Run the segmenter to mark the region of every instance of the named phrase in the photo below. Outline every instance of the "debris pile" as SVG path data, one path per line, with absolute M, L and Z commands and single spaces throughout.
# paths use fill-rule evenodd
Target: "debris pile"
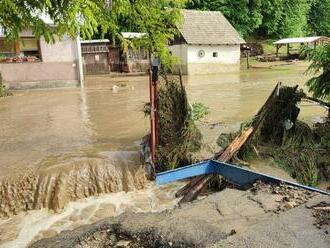
M 158 94 L 157 105 L 157 118 L 158 142 L 156 156 L 157 166 L 157 170 L 164 171 L 189 164 L 195 162 L 194 154 L 195 154 L 201 149 L 202 141 L 202 135 L 195 123 L 196 118 L 203 116 L 203 108 L 199 106 L 197 115 L 194 116 L 192 106 L 188 103 L 187 94 L 182 82 L 175 80 L 169 80 L 165 78 L 158 83 L 159 89 Z M 145 115 L 150 115 L 150 104 L 146 104 L 144 110 Z
M 275 196 L 277 205 L 275 210 L 272 211 L 275 213 L 279 213 L 296 207 L 307 202 L 310 199 L 319 193 L 312 192 L 296 187 L 285 184 L 277 184 L 265 183 L 258 180 L 249 191 L 255 194 L 259 194 L 266 193 Z
M 323 201 L 316 205 L 312 206 L 313 214 L 316 220 L 315 225 L 318 228 L 324 228 L 327 235 L 328 234 L 330 233 L 330 203 L 328 202 Z
M 324 137 L 328 135 L 319 135 L 306 124 L 297 120 L 300 110 L 298 107 L 299 102 L 306 96 L 302 90 L 298 90 L 298 86 L 292 87 L 282 86 L 280 82 L 274 89 L 265 103 L 255 116 L 253 120 L 244 124 L 239 132 L 231 135 L 221 135 L 218 140 L 218 144 L 223 148 L 213 158 L 223 162 L 229 162 L 235 160 L 243 161 L 245 157 L 257 155 L 261 159 L 275 158 L 275 161 L 282 165 L 289 173 L 301 183 L 309 185 L 316 185 L 323 176 L 327 178 L 330 165 L 330 159 L 319 159 L 323 156 L 329 158 L 330 151 L 329 146 L 320 144 L 320 139 L 327 145 L 329 140 L 324 141 Z M 183 196 L 180 203 L 188 202 L 196 198 L 210 183 L 214 177 L 213 175 L 208 175 L 196 177 L 182 189 L 178 192 L 178 196 Z M 294 202 L 290 201 L 291 197 L 289 194 L 284 200 L 284 207 L 291 208 L 304 202 L 304 196 Z

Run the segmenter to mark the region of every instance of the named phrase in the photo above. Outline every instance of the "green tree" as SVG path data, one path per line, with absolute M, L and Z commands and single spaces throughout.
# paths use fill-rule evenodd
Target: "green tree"
M 277 38 L 286 37 L 301 36 L 305 34 L 307 29 L 307 19 L 312 0 L 234 0 L 193 0 L 188 3 L 186 7 L 192 9 L 196 9 L 217 11 L 221 11 L 233 25 L 244 37 L 257 36 L 264 38 Z M 330 12 L 323 10 L 325 14 Z M 314 0 L 318 2 L 322 0 Z
M 217 11 L 221 11 L 224 15 L 238 31 L 242 36 L 246 37 L 252 34 L 260 25 L 262 21 L 261 8 L 262 0 L 238 0 L 234 1 L 230 0 L 193 0 L 188 2 L 185 8 L 191 9 L 195 9 Z
M 4 33 L 8 38 L 17 39 L 20 32 L 27 29 L 31 29 L 36 37 L 44 37 L 46 41 L 51 42 L 57 36 L 69 35 L 74 38 L 80 33 L 83 38 L 89 38 L 99 31 L 101 36 L 107 33 L 111 33 L 115 40 L 119 40 L 124 47 L 128 43 L 121 37 L 120 33 L 124 28 L 120 21 L 125 19 L 127 23 L 134 25 L 134 31 L 143 32 L 147 34 L 143 41 L 148 47 L 152 53 L 155 53 L 166 61 L 170 58 L 167 46 L 168 39 L 173 38 L 176 31 L 175 25 L 180 21 L 180 15 L 179 8 L 183 5 L 185 0 L 114 0 L 110 1 L 100 0 L 5 0 L 0 0 L 0 27 L 2 27 Z M 54 25 L 50 25 L 43 20 L 45 16 L 52 21 Z M 109 8 L 106 2 L 111 3 Z
M 262 3 L 261 11 L 262 19 L 262 23 L 259 27 L 256 33 L 258 36 L 267 37 L 274 37 L 278 36 L 278 30 L 281 24 L 282 19 L 284 10 L 283 1 L 284 0 L 263 0 Z
M 44 36 L 47 41 L 51 41 L 53 38 L 53 34 L 60 36 L 67 34 L 75 37 L 80 29 L 83 35 L 90 36 L 96 29 L 97 25 L 104 24 L 103 11 L 109 11 L 105 9 L 103 0 L 74 0 L 70 1 L 58 0 L 43 0 L 39 1 L 23 0 L 0 0 L 0 24 L 6 36 L 10 38 L 17 38 L 20 32 L 28 28 L 31 28 L 36 36 Z M 45 16 L 51 20 L 56 26 L 52 26 L 44 22 Z
M 281 23 L 279 26 L 277 33 L 279 37 L 297 37 L 302 36 L 306 34 L 307 26 L 307 15 L 309 11 L 310 7 L 310 0 L 283 0 L 283 13 Z
M 138 1 L 131 1 L 128 6 L 129 11 L 123 11 L 118 14 L 112 13 L 110 17 L 116 20 L 116 24 L 118 32 L 114 32 L 110 30 L 111 37 L 114 41 L 120 38 L 124 51 L 128 45 L 134 46 L 141 45 L 149 50 L 153 54 L 160 57 L 163 65 L 166 67 L 170 67 L 176 59 L 169 53 L 168 46 L 168 41 L 173 39 L 178 32 L 177 27 L 182 21 L 180 10 L 178 8 L 183 6 L 183 0 L 165 0 L 167 1 L 159 0 L 151 2 L 148 0 L 140 0 Z M 131 41 L 123 40 L 119 32 L 120 31 L 141 32 L 146 34 L 143 38 Z
M 311 29 L 311 33 L 313 34 L 326 36 L 330 36 L 330 0 L 313 0 L 309 14 L 308 18 L 308 22 Z
M 263 0 L 261 9 L 262 23 L 256 33 L 260 36 L 273 38 L 296 37 L 302 36 L 306 34 L 307 26 L 307 18 L 308 14 L 311 4 L 311 0 Z
M 308 71 L 316 75 L 307 82 L 308 87 L 310 92 L 312 92 L 314 97 L 324 99 L 330 103 L 330 43 L 325 45 L 317 47 L 312 54 L 311 59 L 312 63 L 308 69 Z

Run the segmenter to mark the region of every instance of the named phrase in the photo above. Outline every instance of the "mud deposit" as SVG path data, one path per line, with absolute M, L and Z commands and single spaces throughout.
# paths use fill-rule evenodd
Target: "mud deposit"
M 63 208 L 68 202 L 104 193 L 124 191 L 144 188 L 147 182 L 145 175 L 144 167 L 141 164 L 138 152 L 118 152 L 105 154 L 97 158 L 71 158 L 70 161 L 54 164 L 36 171 L 30 171 L 19 177 L 14 177 L 3 179 L 0 183 L 0 218 L 8 217 L 23 211 L 34 210 L 44 208 L 51 210 L 57 211 Z
M 259 247 L 261 241 L 263 247 L 287 247 L 291 245 L 295 247 L 328 247 L 330 243 L 330 237 L 322 230 L 315 227 L 315 219 L 310 209 L 305 206 L 322 201 L 329 201 L 329 197 L 311 193 L 286 186 L 270 186 L 259 184 L 249 191 L 241 191 L 233 189 L 226 189 L 221 192 L 210 195 L 208 197 L 177 208 L 159 213 L 143 213 L 137 214 L 125 213 L 119 217 L 106 219 L 91 225 L 84 226 L 72 231 L 66 231 L 53 238 L 41 240 L 30 246 L 34 248 L 45 247 L 182 247 Z M 287 202 L 296 202 L 296 205 L 291 205 Z M 305 199 L 299 202 L 301 198 Z

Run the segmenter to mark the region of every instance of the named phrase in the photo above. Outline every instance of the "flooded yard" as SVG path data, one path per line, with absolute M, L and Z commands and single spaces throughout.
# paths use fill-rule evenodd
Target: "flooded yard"
M 149 99 L 147 76 L 128 77 L 89 76 L 86 80 L 84 89 L 64 89 L 16 91 L 13 97 L 0 99 L 0 192 L 3 199 L 0 211 L 0 217 L 11 217 L 0 221 L 0 247 L 20 247 L 35 239 L 51 236 L 64 229 L 72 229 L 78 225 L 90 223 L 107 216 L 117 215 L 127 208 L 136 211 L 158 211 L 174 206 L 176 202 L 173 195 L 178 185 L 170 186 L 168 195 L 149 184 L 140 172 L 142 167 L 137 152 L 141 138 L 149 131 L 149 121 L 142 112 L 144 103 Z M 230 132 L 239 129 L 241 122 L 249 120 L 259 109 L 278 81 L 286 85 L 298 85 L 304 88 L 304 83 L 309 78 L 304 73 L 307 67 L 305 63 L 271 69 L 258 69 L 244 70 L 239 73 L 183 77 L 191 103 L 200 102 L 210 108 L 210 114 L 199 126 L 204 136 L 204 142 L 216 148 L 215 141 L 221 132 Z M 308 104 L 302 107 L 300 118 L 308 122 L 313 122 L 326 115 L 326 111 L 319 107 Z M 41 209 L 46 207 L 61 214 L 50 213 Z M 28 220 L 33 220 L 30 231 L 26 231 Z M 18 212 L 35 210 L 31 212 L 15 216 Z M 128 194 L 121 192 L 132 190 L 136 193 Z M 85 200 L 83 198 L 94 196 L 99 198 Z M 10 232 L 6 231 L 6 226 L 10 226 Z M 78 201 L 75 206 L 71 201 Z
M 66 89 L 19 91 L 15 92 L 15 96 L 0 100 L 0 134 L 0 168 L 2 172 L 0 177 L 22 172 L 28 168 L 51 163 L 57 160 L 73 156 L 90 156 L 101 151 L 136 150 L 141 137 L 147 133 L 149 128 L 149 121 L 142 113 L 143 104 L 148 101 L 148 77 L 126 77 L 112 78 L 105 76 L 91 76 L 86 78 L 86 89 Z M 193 76 L 184 78 L 191 102 L 201 102 L 210 108 L 211 112 L 207 119 L 208 123 L 219 123 L 212 129 L 201 126 L 204 137 L 206 143 L 213 143 L 220 133 L 237 130 L 241 122 L 249 119 L 257 112 L 277 82 L 289 85 L 298 84 L 302 87 L 308 76 L 304 75 L 305 65 L 293 65 L 280 69 L 254 69 L 240 73 L 200 76 Z M 307 106 L 302 109 L 300 117 L 306 120 L 317 119 L 326 112 L 317 106 Z M 113 91 L 112 86 L 120 84 L 124 86 Z

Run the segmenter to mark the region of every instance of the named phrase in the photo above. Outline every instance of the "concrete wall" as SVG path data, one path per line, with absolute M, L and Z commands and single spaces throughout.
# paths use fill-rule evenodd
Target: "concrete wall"
M 180 67 L 183 74 L 188 74 L 187 60 L 188 58 L 188 45 L 184 44 L 179 44 L 181 45 L 173 45 L 169 47 L 169 48 L 173 55 L 177 57 L 178 61 L 174 69 L 176 70 L 173 72 L 177 73 Z
M 76 63 L 77 58 L 78 58 L 76 51 L 77 51 L 76 42 L 66 37 L 64 37 L 62 41 L 57 41 L 53 44 L 47 44 L 44 40 L 40 40 L 40 46 L 42 57 L 43 62 L 69 62 Z
M 208 46 L 201 46 L 196 45 L 188 47 L 188 75 L 197 74 L 208 74 L 226 72 L 232 72 L 239 71 L 240 67 L 240 45 L 230 45 Z M 203 50 L 205 54 L 202 58 L 198 55 L 200 50 Z M 217 53 L 217 57 L 213 57 L 213 53 Z
M 240 45 L 220 45 L 216 46 L 200 45 L 187 45 L 175 45 L 170 47 L 172 54 L 178 56 L 180 59 L 179 65 L 184 68 L 183 72 L 190 75 L 195 74 L 208 74 L 226 72 L 232 72 L 239 71 L 240 67 Z M 199 51 L 203 50 L 205 55 L 202 57 L 199 56 Z M 216 52 L 218 56 L 213 58 L 213 52 Z
M 0 63 L 0 73 L 1 73 L 6 85 L 10 88 L 14 89 L 35 88 L 60 87 L 73 86 L 78 86 L 79 84 L 78 67 L 79 69 L 76 42 L 69 39 L 65 39 L 62 41 L 58 41 L 54 44 L 48 44 L 43 40 L 40 41 L 40 46 L 42 62 L 9 63 Z

